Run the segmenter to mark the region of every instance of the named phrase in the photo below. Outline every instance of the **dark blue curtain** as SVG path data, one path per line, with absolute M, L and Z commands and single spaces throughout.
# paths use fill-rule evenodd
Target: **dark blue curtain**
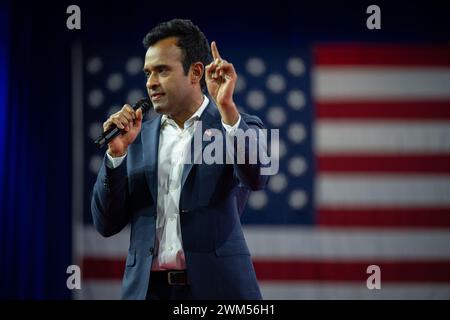
M 8 3 L 0 3 L 0 152 L 0 177 L 4 177 L 5 145 L 5 128 L 7 120 L 6 117 L 6 108 L 8 84 L 8 67 L 9 45 L 9 8 Z M 3 183 L 0 183 L 0 194 L 3 194 Z
M 26 4 L 7 2 L 1 5 L 1 21 L 0 124 L 1 131 L 0 194 L 0 299 L 68 299 L 71 293 L 66 287 L 66 267 L 71 264 L 71 207 L 70 198 L 71 162 L 70 131 L 71 127 L 70 80 L 70 48 L 65 37 L 65 8 L 56 6 L 46 8 L 38 4 Z M 49 19 L 45 17 L 58 17 L 62 19 Z

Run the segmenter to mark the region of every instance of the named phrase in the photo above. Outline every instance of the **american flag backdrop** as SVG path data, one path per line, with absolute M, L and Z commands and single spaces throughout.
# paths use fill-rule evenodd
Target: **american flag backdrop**
M 223 56 L 234 64 L 239 77 L 234 98 L 241 111 L 259 116 L 269 128 L 278 128 L 280 132 L 279 148 L 280 172 L 271 178 L 267 190 L 253 192 L 242 220 L 264 299 L 417 299 L 450 298 L 450 48 L 412 44 L 397 45 L 341 43 L 307 44 L 303 47 L 286 49 L 256 50 L 220 48 Z M 104 239 L 94 230 L 90 214 L 90 199 L 92 188 L 105 151 L 97 150 L 92 142 L 102 131 L 102 122 L 126 102 L 131 103 L 146 95 L 145 80 L 142 70 L 144 50 L 131 51 L 84 45 L 73 52 L 74 70 L 81 70 L 74 79 L 74 90 L 82 93 L 83 98 L 74 109 L 84 143 L 78 146 L 81 162 L 76 169 L 74 186 L 80 190 L 74 209 L 74 258 L 82 267 L 82 288 L 75 298 L 88 299 L 119 298 L 125 258 L 129 243 L 128 229 L 111 238 Z M 372 264 L 380 267 L 381 289 L 368 289 L 366 282 L 369 276 L 366 269 Z

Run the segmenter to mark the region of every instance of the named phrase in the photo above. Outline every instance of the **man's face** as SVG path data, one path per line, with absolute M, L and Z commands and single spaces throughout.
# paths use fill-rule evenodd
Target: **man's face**
M 145 57 L 144 71 L 147 78 L 146 86 L 156 112 L 169 115 L 176 115 L 185 108 L 186 101 L 189 101 L 188 97 L 192 92 L 192 87 L 190 83 L 189 76 L 184 74 L 182 63 L 183 54 L 181 49 L 176 44 L 178 39 L 174 37 L 170 37 L 159 41 L 148 48 Z

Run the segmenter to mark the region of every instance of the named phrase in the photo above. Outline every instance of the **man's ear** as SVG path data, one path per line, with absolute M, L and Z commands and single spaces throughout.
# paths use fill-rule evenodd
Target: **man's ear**
M 191 65 L 191 67 L 190 78 L 191 76 L 191 82 L 192 84 L 199 83 L 203 76 L 204 71 L 204 67 L 202 63 L 201 62 L 197 62 Z

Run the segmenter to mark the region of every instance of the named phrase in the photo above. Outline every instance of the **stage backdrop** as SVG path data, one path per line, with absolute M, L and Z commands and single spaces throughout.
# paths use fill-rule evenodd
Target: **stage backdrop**
M 235 98 L 240 110 L 260 117 L 268 127 L 280 130 L 279 152 L 280 172 L 271 178 L 267 190 L 252 193 L 242 220 L 264 299 L 343 299 L 450 298 L 450 98 L 450 47 L 409 43 L 311 42 L 285 47 L 244 49 L 226 46 L 223 50 L 225 57 L 234 64 L 239 76 Z M 102 132 L 102 122 L 125 102 L 131 103 L 146 95 L 145 80 L 142 70 L 144 49 L 119 50 L 86 43 L 75 45 L 73 50 L 74 88 L 84 99 L 74 101 L 74 125 L 83 134 L 84 142 L 74 154 L 82 154 L 82 166 L 75 166 L 75 187 L 83 205 L 75 208 L 74 251 L 83 271 L 83 287 L 76 297 L 86 299 L 118 298 L 129 240 L 128 229 L 109 239 L 102 238 L 93 227 L 90 215 L 90 199 L 92 188 L 105 151 L 96 150 L 92 140 Z M 368 290 L 366 283 L 370 264 L 381 268 L 381 290 Z
M 101 123 L 125 102 L 132 102 L 145 95 L 145 78 L 140 70 L 145 51 L 141 44 L 143 36 L 157 23 L 174 18 L 188 18 L 198 24 L 209 40 L 216 40 L 223 57 L 234 63 L 239 76 L 235 97 L 241 111 L 258 115 L 271 128 L 280 128 L 280 172 L 271 179 L 267 190 L 253 193 L 242 219 L 264 297 L 280 299 L 354 298 L 367 299 L 396 298 L 450 298 L 450 56 L 449 4 L 441 1 L 377 1 L 381 11 L 381 30 L 369 30 L 366 26 L 368 2 L 276 1 L 270 2 L 232 1 L 158 2 L 143 0 L 112 1 L 0 1 L 0 280 L 0 299 L 118 298 L 128 240 L 127 230 L 109 239 L 101 238 L 92 227 L 89 203 L 94 180 L 104 151 L 96 150 L 91 140 L 101 133 Z M 67 266 L 78 263 L 82 268 L 82 289 L 70 291 L 66 286 Z M 67 7 L 76 3 L 81 9 L 81 30 L 69 30 L 66 25 Z M 381 271 L 381 290 L 369 290 L 366 286 L 369 265 L 378 265 Z

